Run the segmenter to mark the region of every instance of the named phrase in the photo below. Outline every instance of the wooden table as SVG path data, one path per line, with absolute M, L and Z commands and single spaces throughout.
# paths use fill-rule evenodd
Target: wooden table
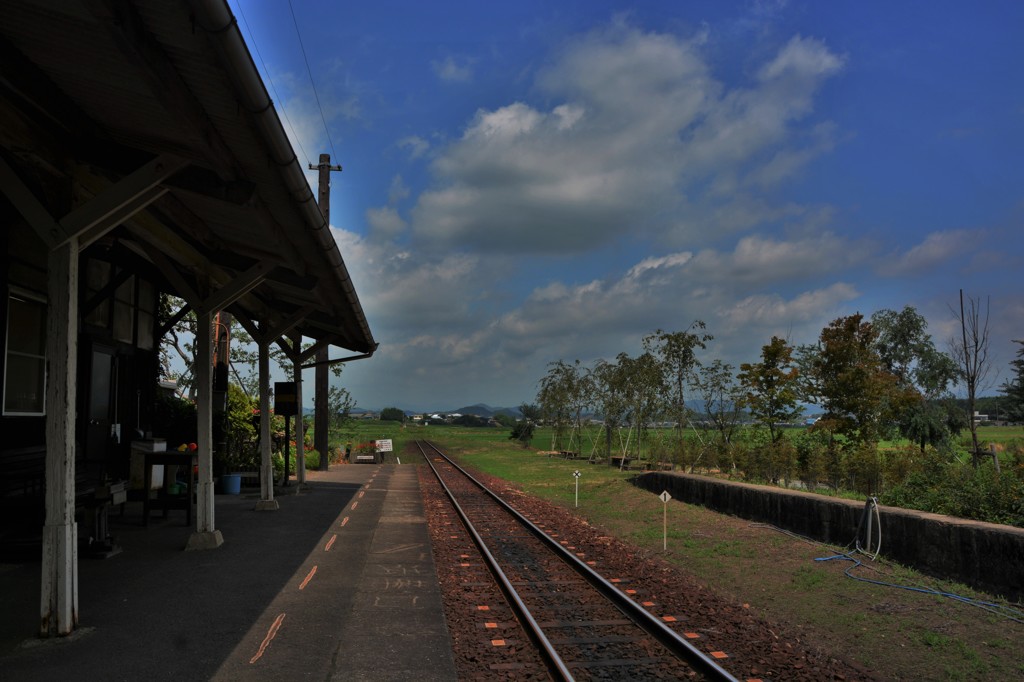
M 144 453 L 144 497 L 143 506 L 144 520 L 143 525 L 148 526 L 150 518 L 150 509 L 151 505 L 163 510 L 163 517 L 167 518 L 169 509 L 186 509 L 186 525 L 191 525 L 192 519 L 192 510 L 194 502 L 195 469 L 198 454 L 162 451 Z M 163 487 L 159 489 L 156 498 L 151 500 L 152 467 L 162 465 L 175 465 L 187 467 L 188 475 L 188 486 L 184 495 L 170 495 L 168 489 L 172 478 L 165 473 L 163 480 Z

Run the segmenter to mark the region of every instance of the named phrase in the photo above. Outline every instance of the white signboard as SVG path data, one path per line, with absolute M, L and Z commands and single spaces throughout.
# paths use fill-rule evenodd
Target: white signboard
M 385 439 L 383 440 L 377 440 L 375 441 L 377 452 L 390 452 L 393 450 L 392 439 Z

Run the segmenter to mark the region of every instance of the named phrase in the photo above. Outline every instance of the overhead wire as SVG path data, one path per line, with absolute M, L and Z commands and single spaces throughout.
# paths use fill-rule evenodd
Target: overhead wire
M 288 2 L 291 13 L 308 74 L 316 101 L 330 146 L 333 158 L 337 158 L 333 143 L 322 107 L 311 71 L 294 10 L 292 0 Z
M 260 52 L 254 35 L 247 21 L 242 5 L 241 0 L 235 0 L 250 38 L 251 44 L 257 55 L 263 68 L 264 73 L 271 86 L 277 106 L 283 114 L 286 122 L 292 134 L 292 138 L 298 146 L 308 165 L 310 161 L 308 154 L 305 152 L 295 128 L 287 114 L 287 110 L 283 103 L 283 99 L 277 93 L 276 88 L 267 66 Z

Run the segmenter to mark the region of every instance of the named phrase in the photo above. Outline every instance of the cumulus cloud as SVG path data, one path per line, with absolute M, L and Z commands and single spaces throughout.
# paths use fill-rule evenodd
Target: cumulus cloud
M 481 251 L 555 253 L 592 251 L 627 235 L 678 243 L 714 232 L 747 230 L 802 210 L 798 207 L 776 206 L 758 192 L 790 177 L 834 144 L 834 125 L 818 122 L 809 133 L 799 132 L 794 124 L 812 114 L 814 97 L 821 84 L 840 71 L 845 60 L 814 39 L 795 36 L 758 70 L 749 86 L 728 89 L 715 78 L 702 51 L 703 34 L 690 38 L 644 31 L 621 20 L 572 41 L 537 75 L 536 86 L 552 102 L 548 107 L 521 101 L 475 112 L 459 139 L 440 150 L 432 165 L 436 186 L 420 194 L 410 215 L 415 235 Z
M 839 282 L 822 289 L 803 292 L 788 301 L 778 294 L 760 294 L 746 297 L 719 313 L 717 317 L 725 323 L 724 327 L 727 332 L 739 329 L 748 329 L 782 323 L 791 325 L 812 320 L 816 322 L 830 311 L 838 311 L 840 305 L 854 299 L 859 295 L 857 290 L 850 284 Z
M 406 227 L 406 223 L 400 216 L 397 210 L 392 207 L 379 207 L 366 210 L 366 219 L 374 235 L 388 239 L 393 239 L 402 233 Z

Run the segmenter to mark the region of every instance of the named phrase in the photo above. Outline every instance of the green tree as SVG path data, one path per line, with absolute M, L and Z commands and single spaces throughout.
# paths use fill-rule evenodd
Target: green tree
M 594 404 L 605 423 L 606 448 L 607 456 L 611 458 L 612 450 L 612 434 L 619 432 L 620 427 L 626 423 L 628 410 L 625 387 L 626 381 L 625 370 L 619 363 L 599 360 L 591 371 L 594 390 Z M 628 439 L 624 445 L 620 439 L 620 453 L 622 457 L 626 456 L 628 449 Z
M 1024 421 L 1024 340 L 1014 340 L 1014 343 L 1020 344 L 1016 358 L 1009 363 L 1013 368 L 1014 376 L 1004 382 L 1000 388 L 1000 392 L 1006 397 L 1004 402 L 1008 420 L 1019 422 Z
M 637 458 L 643 458 L 643 445 L 646 439 L 649 424 L 660 419 L 662 412 L 661 398 L 665 389 L 664 377 L 660 363 L 651 352 L 643 352 L 634 359 L 622 352 L 617 358 L 618 363 L 624 382 L 622 386 L 628 418 L 637 435 Z
M 776 445 L 784 436 L 779 424 L 798 420 L 804 409 L 799 405 L 799 373 L 793 358 L 793 348 L 784 340 L 773 336 L 769 344 L 762 347 L 761 363 L 741 363 L 738 379 L 743 391 L 738 405 L 749 410 L 753 418 L 767 429 L 770 435 L 770 445 Z
M 515 423 L 509 438 L 518 442 L 525 448 L 529 448 L 531 443 L 535 428 L 534 422 L 525 418 Z
M 224 463 L 229 471 L 251 470 L 258 467 L 258 454 L 255 422 L 253 418 L 255 405 L 253 400 L 247 396 L 240 386 L 229 382 L 226 399 L 226 408 L 224 416 L 224 423 L 227 449 Z
M 510 435 L 510 439 L 517 441 L 525 448 L 529 448 L 534 434 L 536 423 L 541 419 L 542 411 L 538 405 L 530 403 L 523 403 L 518 407 L 522 418 L 516 422 Z
M 657 361 L 662 377 L 661 381 L 665 399 L 665 412 L 675 421 L 679 442 L 682 442 L 687 420 L 686 389 L 692 382 L 694 372 L 699 363 L 696 357 L 696 349 L 706 349 L 706 342 L 713 339 L 712 335 L 705 333 L 705 322 L 696 319 L 687 330 L 669 333 L 659 329 L 653 334 L 643 339 L 643 346 Z
M 949 388 L 957 376 L 956 364 L 949 355 L 937 350 L 927 330 L 927 322 L 912 306 L 907 306 L 900 312 L 884 309 L 873 314 L 870 320 L 876 334 L 875 347 L 883 367 L 896 378 L 900 392 L 902 409 L 897 410 L 895 415 L 900 433 L 904 437 L 919 445 L 921 452 L 928 445 L 938 446 L 949 442 L 957 430 L 959 412 Z
M 381 421 L 393 421 L 401 423 L 405 421 L 405 414 L 401 409 L 394 407 L 387 407 L 382 410 L 380 417 Z
M 850 316 L 839 318 L 822 330 L 820 337 L 820 351 L 812 366 L 825 414 L 815 426 L 843 435 L 852 443 L 877 443 L 886 425 L 890 423 L 896 410 L 902 407 L 897 377 L 885 369 L 875 346 L 877 335 L 872 325 L 858 313 Z
M 504 427 L 514 427 L 516 423 L 516 419 L 508 414 L 502 413 L 498 413 L 493 416 L 494 420 L 499 424 Z
M 339 386 L 330 386 L 328 400 L 329 424 L 331 429 L 342 429 L 348 426 L 351 416 L 351 411 L 357 404 L 347 389 Z
M 545 416 L 555 428 L 552 449 L 571 449 L 575 446 L 579 448 L 579 437 L 583 412 L 591 403 L 593 399 L 592 379 L 582 368 L 579 359 L 570 364 L 560 360 L 549 363 L 548 374 L 542 379 L 538 399 Z
M 531 403 L 522 403 L 518 409 L 524 420 L 530 421 L 536 423 L 542 418 L 542 410 L 538 405 Z
M 735 470 L 735 462 L 732 456 L 732 441 L 740 420 L 739 402 L 742 395 L 740 387 L 736 383 L 732 365 L 716 359 L 709 364 L 698 367 L 692 376 L 692 389 L 700 397 L 703 408 L 703 417 L 700 421 L 706 426 L 705 430 L 715 434 L 714 442 L 710 444 L 720 453 L 729 459 L 730 466 Z

